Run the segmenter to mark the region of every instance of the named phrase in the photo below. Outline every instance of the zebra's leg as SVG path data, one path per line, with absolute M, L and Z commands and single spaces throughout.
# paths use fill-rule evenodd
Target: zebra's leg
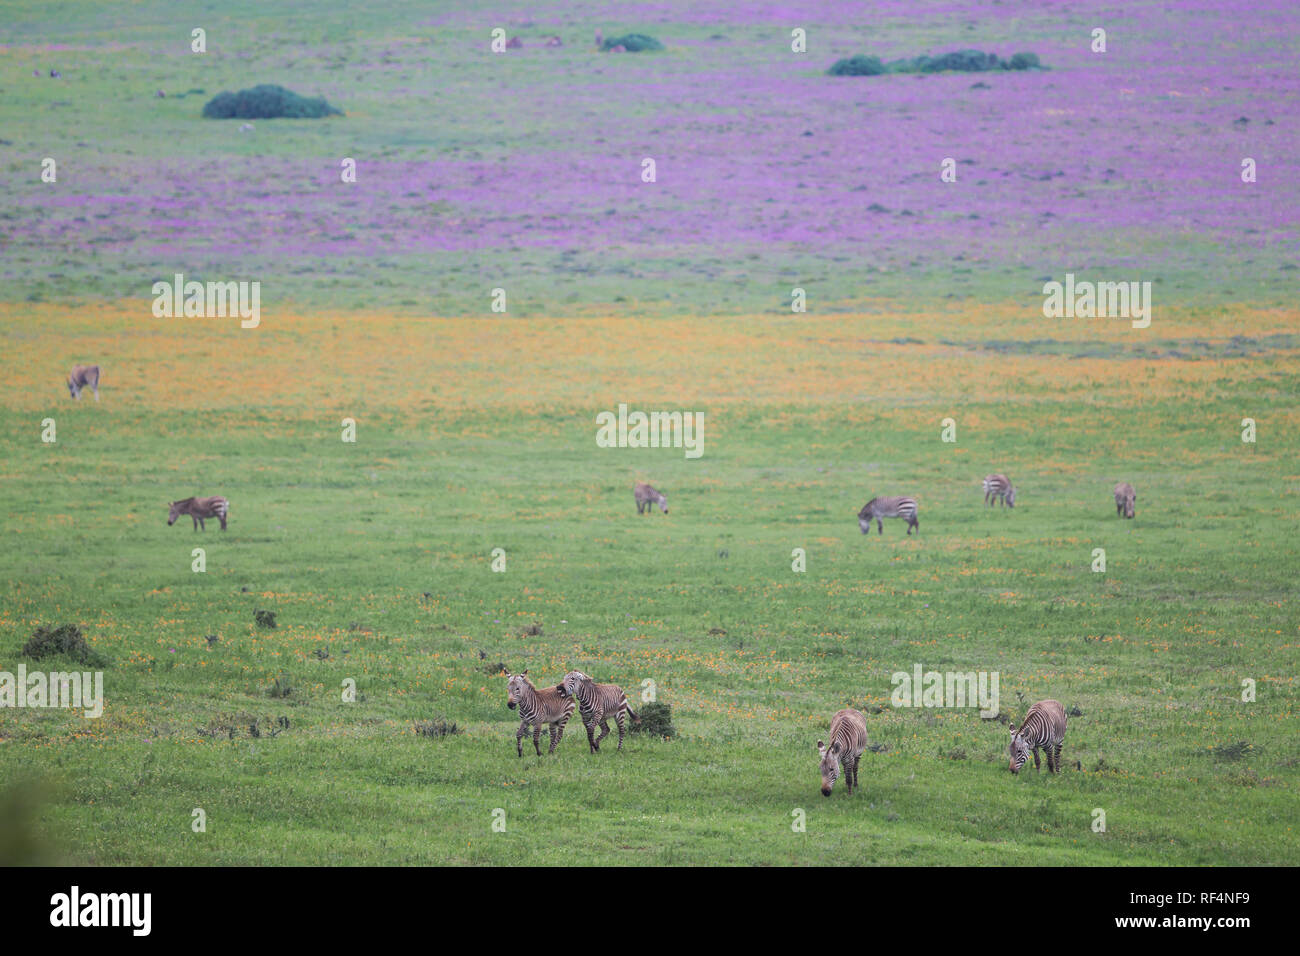
M 516 737 L 517 751 L 519 757 L 522 757 L 522 739 L 526 732 L 527 725 L 527 721 L 522 721 L 517 731 Z
M 198 519 L 195 515 L 191 515 L 194 527 L 194 530 L 198 530 Z
M 227 525 L 227 517 L 223 514 L 219 514 L 218 516 L 220 523 L 221 530 L 225 532 Z
M 1061 747 L 1059 744 L 1054 747 L 1054 772 L 1059 774 L 1061 769 Z
M 550 745 L 548 750 L 548 754 L 554 754 L 557 744 L 558 739 L 557 734 L 558 733 L 557 726 L 553 721 L 549 726 Z
M 537 756 L 541 757 L 540 742 L 540 737 L 543 724 L 540 722 L 534 725 L 533 738 L 536 754 Z
M 618 729 L 618 745 L 617 750 L 621 751 L 622 746 L 625 734 L 625 717 L 624 712 L 620 710 L 615 717 Z
M 598 744 L 594 737 L 594 724 L 585 724 L 586 729 L 589 742 L 589 753 L 593 754 L 598 752 Z
M 610 733 L 610 729 L 607 717 L 602 717 L 598 724 L 602 728 L 602 732 L 596 739 L 597 746 Z
M 878 535 L 883 535 L 883 524 L 881 519 L 877 518 Z
M 1036 745 L 1033 749 L 1033 754 L 1036 772 L 1041 770 L 1040 758 L 1039 753 L 1039 749 Z
M 550 752 L 554 752 L 564 732 L 568 719 L 568 715 L 564 715 L 553 727 L 554 733 Z

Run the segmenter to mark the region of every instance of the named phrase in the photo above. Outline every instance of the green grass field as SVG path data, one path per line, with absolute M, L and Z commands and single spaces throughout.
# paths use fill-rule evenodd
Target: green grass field
M 133 336 L 133 313 L 103 309 L 73 320 L 45 308 L 32 324 L 7 323 L 5 346 L 19 368 L 40 369 L 74 337 L 90 350 L 129 340 L 134 361 L 169 363 L 166 383 L 136 376 L 125 355 L 99 402 L 59 400 L 20 376 L 5 388 L 2 660 L 13 663 L 35 623 L 78 622 L 107 657 L 104 717 L 31 710 L 5 713 L 0 771 L 22 787 L 45 781 L 32 822 L 55 858 L 94 863 L 912 863 L 1295 864 L 1295 360 L 1283 353 L 1216 361 L 1023 357 L 915 344 L 837 350 L 827 341 L 891 337 L 904 318 L 720 320 L 712 324 L 585 320 L 498 324 L 525 348 L 508 372 L 484 361 L 499 346 L 462 323 L 313 316 L 191 343 L 163 329 Z M 552 683 L 573 666 L 637 693 L 647 678 L 673 710 L 678 739 L 629 738 L 623 751 L 589 755 L 576 718 L 554 757 L 516 756 L 504 678 L 483 672 L 498 661 Z M 1006 728 L 971 709 L 892 709 L 890 674 L 924 669 L 998 671 L 1004 712 L 1049 696 L 1083 712 L 1070 722 L 1061 777 L 1006 772 Z M 642 408 L 710 381 L 703 458 L 688 462 L 680 450 L 598 449 L 593 415 L 630 356 L 612 343 L 651 332 L 696 343 L 688 363 L 662 352 L 641 367 L 655 383 L 625 396 Z M 861 792 L 820 797 L 814 744 L 843 705 L 866 709 L 871 740 L 889 749 L 863 755 Z M 859 534 L 854 513 L 870 495 L 915 490 L 921 501 L 919 537 L 888 521 L 884 536 Z M 232 499 L 229 531 L 165 525 L 167 500 L 218 491 Z M 275 402 L 249 408 L 260 381 L 285 381 L 305 341 L 344 378 L 278 390 Z M 1001 337 L 994 309 L 929 316 L 933 334 Z M 1021 497 L 1013 512 L 984 508 L 978 481 L 996 465 L 1014 477 Z M 669 492 L 670 515 L 637 516 L 630 490 L 639 475 Z M 384 362 L 390 345 L 424 334 L 448 344 L 399 368 Z M 997 370 L 1014 399 L 972 403 L 960 390 Z M 1117 519 L 1109 489 L 1122 476 L 1139 488 L 1136 519 Z M 454 720 L 465 732 L 438 740 L 415 735 L 415 722 Z M 1239 441 L 1241 408 L 1262 423 L 1257 445 Z M 1232 315 L 1190 317 L 1207 339 Z M 957 418 L 957 444 L 940 442 L 941 418 Z M 39 442 L 39 421 L 56 418 L 57 444 Z M 741 340 L 750 374 L 742 386 L 732 351 Z M 182 384 L 206 368 L 218 372 L 205 390 Z M 341 442 L 341 418 L 357 419 L 357 443 Z M 256 608 L 277 613 L 275 631 L 254 625 Z M 791 571 L 791 549 L 807 549 L 807 572 Z M 1107 572 L 1090 571 L 1094 547 L 1107 549 Z M 190 570 L 195 545 L 206 547 L 206 573 Z M 873 367 L 891 383 L 869 402 Z M 207 833 L 191 832 L 192 809 L 206 811 Z M 360 700 L 341 702 L 344 679 L 355 679 Z M 1257 681 L 1257 701 L 1242 703 L 1242 679 Z M 505 549 L 506 572 L 490 570 L 492 549 Z M 807 832 L 792 832 L 795 809 L 806 810 Z M 1106 832 L 1090 829 L 1096 808 L 1106 812 Z M 251 340 L 257 357 L 228 358 Z

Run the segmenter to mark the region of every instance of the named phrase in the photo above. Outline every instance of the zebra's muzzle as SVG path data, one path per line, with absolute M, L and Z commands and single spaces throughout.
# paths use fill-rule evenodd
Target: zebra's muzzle
M 512 710 L 516 709 L 516 702 L 512 701 L 507 701 L 507 708 Z

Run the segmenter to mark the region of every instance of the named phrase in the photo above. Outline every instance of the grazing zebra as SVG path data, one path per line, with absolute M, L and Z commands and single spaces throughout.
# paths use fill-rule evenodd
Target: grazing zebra
M 1000 499 L 1004 507 L 1015 507 L 1015 490 L 1006 476 L 1000 473 L 987 476 L 983 482 L 983 487 L 986 504 L 990 505 L 995 501 Z
M 818 740 L 817 747 L 820 756 L 821 790 L 823 796 L 829 797 L 842 766 L 844 772 L 849 795 L 858 781 L 858 767 L 861 755 L 867 744 L 867 734 L 865 718 L 860 712 L 850 708 L 836 712 L 831 723 L 829 748 L 822 740 Z
M 1014 724 L 1010 728 L 1010 770 L 1013 774 L 1018 773 L 1027 760 L 1032 749 L 1036 771 L 1040 769 L 1039 748 L 1043 749 L 1047 759 L 1049 772 L 1059 773 L 1061 749 L 1066 730 L 1066 714 L 1061 704 L 1057 700 L 1047 699 L 1032 705 L 1018 729 Z
M 182 515 L 189 515 L 193 518 L 194 530 L 205 529 L 205 519 L 215 517 L 219 519 L 222 532 L 226 529 L 229 510 L 229 501 L 220 495 L 210 497 L 192 497 L 171 503 L 168 521 L 169 527 Z
M 899 497 L 876 497 L 863 506 L 858 515 L 860 528 L 863 534 L 869 534 L 871 523 L 875 518 L 879 535 L 883 533 L 882 517 L 902 517 L 908 524 L 907 534 L 910 535 L 915 527 L 919 532 L 919 523 L 917 519 L 917 503 L 915 498 L 910 496 Z
M 88 386 L 92 388 L 96 401 L 99 400 L 98 388 L 100 373 L 100 366 L 90 366 L 74 365 L 66 384 L 73 398 L 79 400 L 81 391 Z
M 564 697 L 551 688 L 538 689 L 529 681 L 526 670 L 520 674 L 509 675 L 507 707 L 512 710 L 518 708 L 521 722 L 516 734 L 517 754 L 522 758 L 522 740 L 529 726 L 533 726 L 533 739 L 537 755 L 541 757 L 540 736 L 543 724 L 549 724 L 550 744 L 548 753 L 553 754 L 563 734 L 566 725 L 574 710 L 574 702 Z
M 577 670 L 569 672 L 554 690 L 566 698 L 577 698 L 581 717 L 586 728 L 591 753 L 598 753 L 599 743 L 611 732 L 607 721 L 612 714 L 616 722 L 619 735 L 618 750 L 621 750 L 625 734 L 625 712 L 635 722 L 640 722 L 640 718 L 630 707 L 626 695 L 619 686 L 611 684 L 597 684 L 587 675 Z M 594 730 L 598 724 L 601 728 L 600 736 L 594 737 Z
M 1114 497 L 1117 509 L 1117 515 L 1130 519 L 1134 517 L 1135 509 L 1136 494 L 1132 484 L 1125 482 L 1121 482 L 1114 487 Z
M 639 514 L 649 514 L 652 510 L 652 506 L 656 504 L 665 515 L 669 513 L 665 495 L 661 493 L 647 483 L 637 482 L 634 486 L 634 496 Z

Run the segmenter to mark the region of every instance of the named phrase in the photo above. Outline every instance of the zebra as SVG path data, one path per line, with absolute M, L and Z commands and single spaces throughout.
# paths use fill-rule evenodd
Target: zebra
M 1015 502 L 1015 489 L 1007 477 L 1001 473 L 988 475 L 983 482 L 983 489 L 986 504 L 990 505 L 1000 499 L 1004 507 L 1014 508 Z
M 516 734 L 517 755 L 522 758 L 522 740 L 529 726 L 533 727 L 533 739 L 537 756 L 541 757 L 540 736 L 543 724 L 549 724 L 550 744 L 548 754 L 554 754 L 566 725 L 574 710 L 574 703 L 556 692 L 554 688 L 537 689 L 527 677 L 528 670 L 521 673 L 508 675 L 508 694 L 507 707 L 512 710 L 517 708 L 522 719 Z
M 229 510 L 229 501 L 220 495 L 210 497 L 192 497 L 171 503 L 168 521 L 169 526 L 175 523 L 179 516 L 188 514 L 192 517 L 195 530 L 205 529 L 205 519 L 215 517 L 219 519 L 222 532 L 226 530 Z
M 1061 749 L 1066 730 L 1066 716 L 1063 706 L 1057 700 L 1049 699 L 1031 705 L 1018 729 L 1014 724 L 1010 726 L 1009 769 L 1014 774 L 1018 773 L 1027 760 L 1032 749 L 1036 771 L 1040 769 L 1039 748 L 1043 749 L 1047 760 L 1049 772 L 1059 773 Z
M 917 503 L 915 498 L 910 496 L 899 497 L 876 497 L 863 506 L 858 515 L 859 525 L 863 534 L 869 534 L 872 519 L 876 520 L 878 535 L 883 533 L 882 517 L 899 517 L 905 519 L 908 524 L 907 534 L 911 535 L 913 528 L 919 530 L 919 523 L 917 519 Z
M 100 366 L 92 366 L 74 365 L 66 384 L 72 397 L 79 400 L 81 392 L 87 386 L 92 388 L 96 401 L 99 400 L 98 388 L 100 373 Z
M 858 768 L 861 755 L 867 744 L 867 734 L 865 718 L 859 711 L 849 708 L 837 712 L 831 720 L 829 748 L 821 739 L 816 742 L 820 758 L 821 792 L 824 797 L 829 797 L 842 767 L 850 796 L 858 779 Z
M 1114 487 L 1114 497 L 1117 509 L 1117 515 L 1130 519 L 1134 518 L 1136 495 L 1135 490 L 1129 482 L 1121 482 Z
M 625 713 L 639 724 L 641 718 L 631 709 L 626 695 L 619 686 L 611 684 L 597 684 L 591 677 L 580 671 L 575 670 L 569 672 L 555 689 L 562 697 L 578 700 L 581 718 L 586 728 L 589 741 L 590 753 L 598 753 L 599 743 L 611 732 L 607 721 L 612 714 L 616 722 L 619 735 L 618 748 L 620 752 L 625 734 Z M 599 737 L 593 736 L 597 724 L 602 728 Z
M 634 486 L 634 496 L 639 514 L 647 514 L 651 512 L 653 505 L 657 504 L 664 514 L 669 513 L 665 495 L 646 483 L 638 482 Z

